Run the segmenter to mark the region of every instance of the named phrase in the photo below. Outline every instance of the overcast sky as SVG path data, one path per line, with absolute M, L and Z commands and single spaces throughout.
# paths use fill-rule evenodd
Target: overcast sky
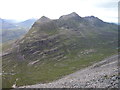
M 85 16 L 89 16 L 93 15 L 105 21 L 110 22 L 117 22 L 118 12 L 118 1 L 120 0 L 0 0 L 0 18 L 8 19 L 25 20 L 31 18 L 40 18 L 42 16 L 46 16 L 52 19 L 56 19 L 60 17 L 62 15 L 68 14 L 72 12 L 76 12 L 77 13 L 81 16 L 83 17 Z

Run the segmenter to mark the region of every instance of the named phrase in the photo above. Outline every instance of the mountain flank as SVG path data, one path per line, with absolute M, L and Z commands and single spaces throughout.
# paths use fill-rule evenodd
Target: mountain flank
M 100 61 L 109 56 L 116 54 L 117 54 L 118 47 L 117 49 L 118 36 L 118 29 L 117 25 L 105 22 L 96 17 L 92 16 L 86 17 L 80 17 L 77 13 L 73 12 L 73 13 L 66 15 L 61 16 L 59 19 L 52 20 L 44 16 L 37 20 L 32 26 L 26 35 L 15 42 L 13 44 L 9 49 L 9 53 L 7 53 L 2 56 L 3 60 L 3 87 L 11 87 L 15 84 L 17 86 L 30 85 L 38 83 L 44 83 L 52 81 L 60 78 L 65 75 L 69 74 L 93 64 L 94 63 Z

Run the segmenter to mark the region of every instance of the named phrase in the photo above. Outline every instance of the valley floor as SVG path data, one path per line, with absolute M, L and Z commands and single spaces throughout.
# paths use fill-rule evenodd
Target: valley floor
M 94 64 L 91 66 L 84 69 L 78 71 L 72 74 L 66 76 L 60 79 L 49 83 L 39 84 L 27 86 L 23 86 L 19 88 L 118 88 L 118 78 L 119 80 L 118 75 L 118 55 L 115 55 L 110 57 L 104 60 Z

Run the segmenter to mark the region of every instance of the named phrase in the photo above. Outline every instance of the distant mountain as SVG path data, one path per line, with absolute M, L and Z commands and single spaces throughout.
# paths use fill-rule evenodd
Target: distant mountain
M 7 19 L 0 19 L 0 24 L 1 22 L 0 29 L 13 29 L 17 28 L 17 26 L 11 22 L 6 20 Z
M 19 23 L 13 20 L 5 19 L 0 19 L 0 24 L 1 22 L 0 29 L 1 30 L 3 31 L 1 32 L 0 33 L 0 37 L 2 37 L 2 42 L 6 42 L 10 40 L 13 40 L 19 38 L 25 34 L 26 34 L 26 33 L 36 20 L 37 19 L 29 19 L 25 21 L 21 22 L 19 22 Z
M 11 19 L 2 19 L 6 22 L 11 23 L 15 24 L 13 23 L 18 23 L 18 21 Z
M 0 37 L 2 37 L 2 42 L 0 42 L 1 43 L 3 43 L 8 42 L 8 41 L 17 39 L 26 34 L 28 32 L 24 29 L 25 28 L 21 29 L 17 28 L 19 29 L 9 30 L 3 30 L 1 35 L 0 33 Z
M 32 26 L 37 19 L 29 19 L 27 20 L 26 20 L 17 24 L 19 26 L 29 28 Z
M 4 19 L 0 19 L 1 25 L 0 27 L 4 30 L 5 29 L 11 29 L 24 28 L 30 28 L 37 19 L 30 19 L 20 22 L 18 22 L 14 20 Z
M 13 44 L 8 51 L 3 53 L 5 54 L 2 56 L 3 62 L 2 61 L 3 66 L 3 70 L 5 74 L 3 80 L 3 87 L 10 87 L 16 83 L 17 86 L 27 85 L 32 84 L 34 84 L 42 82 L 42 83 L 46 82 L 60 78 L 64 75 L 69 74 L 75 71 L 101 60 L 106 57 L 117 53 L 117 46 L 118 27 L 117 25 L 105 22 L 96 17 L 92 16 L 88 17 L 80 17 L 77 13 L 73 12 L 73 13 L 66 15 L 61 16 L 59 19 L 53 20 L 48 18 L 44 16 L 39 19 L 33 24 L 31 28 L 26 35 L 22 38 L 13 43 Z

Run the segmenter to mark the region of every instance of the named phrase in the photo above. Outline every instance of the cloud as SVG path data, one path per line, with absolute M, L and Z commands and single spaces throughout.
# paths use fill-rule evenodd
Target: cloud
M 101 8 L 110 8 L 108 9 L 114 8 L 118 8 L 118 1 L 120 0 L 114 0 L 105 2 L 98 3 L 94 6 Z
M 0 8 L 0 12 L 1 12 L 0 16 L 1 18 L 16 19 L 23 20 L 28 19 L 33 17 L 38 18 L 39 18 L 44 15 L 45 16 L 50 17 L 48 18 L 54 19 L 58 18 L 62 15 L 68 14 L 72 12 L 74 12 L 78 13 L 81 17 L 93 15 L 102 19 L 103 20 L 107 20 L 108 22 L 114 19 L 110 19 L 113 17 L 117 17 L 118 10 L 117 9 L 117 4 L 118 0 L 0 0 L 1 3 Z M 109 15 L 109 19 L 107 19 L 108 17 Z M 114 20 L 115 22 L 115 19 Z

